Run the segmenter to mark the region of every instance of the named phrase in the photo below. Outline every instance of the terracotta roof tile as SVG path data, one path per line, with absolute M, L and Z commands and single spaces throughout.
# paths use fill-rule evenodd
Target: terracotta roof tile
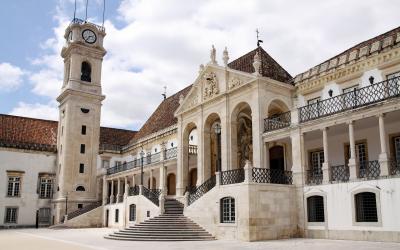
M 8 147 L 43 151 L 56 152 L 57 141 L 57 135 L 58 121 L 53 121 L 16 116 L 0 114 L 0 147 Z M 122 146 L 127 144 L 133 137 L 136 133 L 136 131 L 132 131 L 120 129 L 101 127 L 100 130 L 100 145 L 109 145 Z
M 288 83 L 292 81 L 292 76 L 272 58 L 260 45 L 259 47 L 248 53 L 229 63 L 228 66 L 233 69 L 249 73 L 254 73 L 254 66 L 253 68 L 254 57 L 257 51 L 258 51 L 261 58 L 261 75 L 265 77 L 269 77 L 275 80 Z
M 161 103 L 141 128 L 134 138 L 131 142 L 132 143 L 137 140 L 151 134 L 171 126 L 177 123 L 177 118 L 173 115 L 179 106 L 179 99 L 180 95 L 186 96 L 191 89 L 192 85 L 190 85 L 164 100 Z

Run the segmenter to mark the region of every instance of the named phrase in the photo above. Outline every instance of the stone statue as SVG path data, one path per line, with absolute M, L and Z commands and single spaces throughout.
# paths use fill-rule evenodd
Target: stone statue
M 227 49 L 227 48 L 226 46 L 223 52 L 223 59 L 224 65 L 226 68 L 229 60 L 229 57 Z
M 204 74 L 203 78 L 204 84 L 204 99 L 207 99 L 219 93 L 218 82 L 217 78 L 215 73 L 212 72 Z
M 257 51 L 254 57 L 254 61 L 253 63 L 254 71 L 255 69 L 254 75 L 258 76 L 262 75 L 260 73 L 261 62 L 261 58 L 258 52 L 259 51 Z
M 212 46 L 212 50 L 211 48 L 210 54 L 211 64 L 217 64 L 216 57 L 216 50 L 213 44 Z
M 245 116 L 241 116 L 238 120 L 238 159 L 239 167 L 242 167 L 241 168 L 245 166 L 247 160 L 252 161 L 253 150 L 252 141 L 252 126 L 251 119 Z

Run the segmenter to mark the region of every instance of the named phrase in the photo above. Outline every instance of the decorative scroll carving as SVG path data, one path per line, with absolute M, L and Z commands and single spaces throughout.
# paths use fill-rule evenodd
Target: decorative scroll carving
M 229 82 L 229 89 L 232 89 L 238 86 L 243 84 L 243 81 L 239 78 L 236 77 L 232 78 Z
M 211 72 L 203 75 L 204 89 L 204 99 L 207 99 L 212 97 L 218 94 L 219 92 L 218 84 L 218 80 L 215 73 Z

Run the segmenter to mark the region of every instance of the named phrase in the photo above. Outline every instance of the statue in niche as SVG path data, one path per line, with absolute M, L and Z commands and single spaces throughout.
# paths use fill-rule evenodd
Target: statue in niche
M 237 132 L 238 138 L 237 144 L 238 142 L 238 159 L 239 167 L 242 168 L 245 166 L 247 160 L 251 161 L 252 163 L 253 157 L 252 135 L 252 126 L 251 117 L 248 116 L 244 114 L 240 114 L 238 120 L 238 128 Z
M 204 74 L 203 78 L 204 82 L 204 99 L 205 99 L 209 98 L 219 93 L 218 82 L 217 78 L 215 73 L 211 72 L 209 73 Z

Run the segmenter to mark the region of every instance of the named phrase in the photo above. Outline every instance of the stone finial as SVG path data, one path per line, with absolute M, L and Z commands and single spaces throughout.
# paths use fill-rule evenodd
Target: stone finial
M 184 96 L 181 94 L 179 97 L 179 103 L 181 106 L 184 100 Z
M 259 76 L 260 76 L 261 59 L 261 58 L 258 52 L 259 51 L 257 51 L 254 57 L 254 61 L 253 63 L 254 71 L 255 69 L 254 75 Z
M 212 48 L 210 52 L 210 61 L 211 59 L 210 63 L 213 64 L 217 64 L 216 57 L 216 50 L 213 44 L 212 47 Z
M 202 64 L 200 64 L 199 69 L 199 74 L 201 74 L 204 70 L 204 65 Z
M 223 59 L 224 65 L 226 68 L 229 60 L 229 57 L 227 48 L 226 46 L 223 52 Z

